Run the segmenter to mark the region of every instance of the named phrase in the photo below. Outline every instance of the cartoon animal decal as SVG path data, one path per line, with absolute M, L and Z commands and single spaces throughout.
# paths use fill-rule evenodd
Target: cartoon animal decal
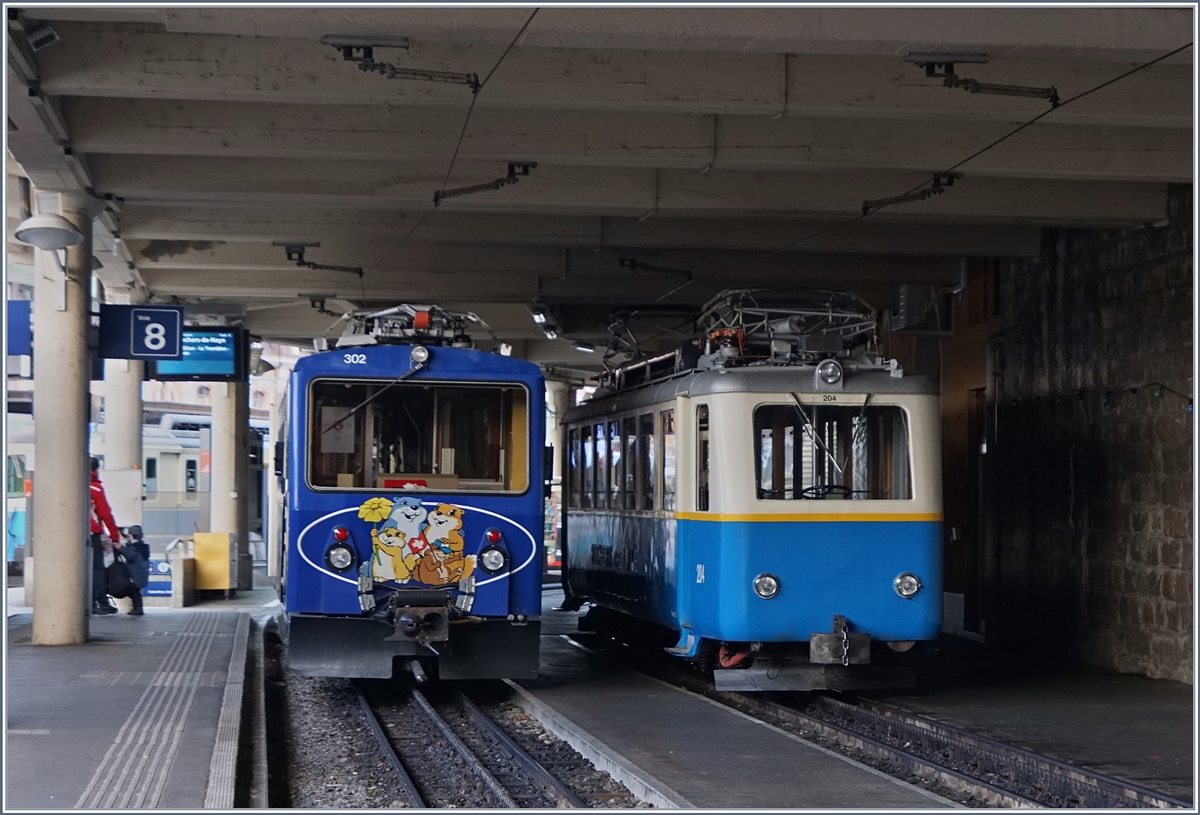
M 451 504 L 438 504 L 433 511 L 428 511 L 417 497 L 404 496 L 391 500 L 384 498 L 369 498 L 359 509 L 358 517 L 374 524 L 371 530 L 372 554 L 370 561 L 370 575 L 377 581 L 439 585 L 453 584 L 473 574 L 476 563 L 476 555 L 463 556 L 464 540 L 462 533 L 464 509 Z
M 439 504 L 428 516 L 428 524 L 423 534 L 430 547 L 417 565 L 414 573 L 417 581 L 432 585 L 442 585 L 456 582 L 474 572 L 475 556 L 463 557 L 464 540 L 461 532 L 464 512 L 460 507 L 448 504 Z

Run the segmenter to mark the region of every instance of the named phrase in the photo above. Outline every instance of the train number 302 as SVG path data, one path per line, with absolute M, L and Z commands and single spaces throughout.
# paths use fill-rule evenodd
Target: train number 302
M 367 360 L 365 354 L 356 353 L 344 354 L 344 362 L 347 364 L 366 364 Z

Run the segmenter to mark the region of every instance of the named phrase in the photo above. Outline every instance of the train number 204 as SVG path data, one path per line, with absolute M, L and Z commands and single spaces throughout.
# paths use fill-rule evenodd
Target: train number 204
M 347 364 L 366 364 L 367 360 L 365 354 L 357 353 L 349 353 L 344 355 L 344 362 Z

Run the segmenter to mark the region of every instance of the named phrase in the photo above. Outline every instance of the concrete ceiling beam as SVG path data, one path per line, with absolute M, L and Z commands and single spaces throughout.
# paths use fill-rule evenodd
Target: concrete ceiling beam
M 947 116 L 1020 121 L 1043 109 L 1030 99 L 978 94 L 946 88 L 896 52 L 881 56 L 744 53 L 527 47 L 514 49 L 478 99 L 477 107 L 691 112 L 855 116 L 890 115 L 929 119 Z M 465 112 L 471 93 L 465 86 L 433 82 L 394 80 L 365 74 L 317 39 L 289 40 L 260 37 L 166 33 L 121 25 L 63 22 L 55 25 L 64 42 L 38 56 L 43 91 L 51 95 L 290 103 L 305 105 L 450 105 Z M 1139 72 L 1054 114 L 1059 121 L 1086 124 L 1144 124 L 1191 127 L 1191 64 L 1163 64 Z M 1064 99 L 1111 79 L 1133 65 L 1122 63 L 1033 61 L 998 58 L 961 74 L 983 82 L 1057 88 Z M 386 57 L 399 66 L 485 75 L 502 55 L 504 45 L 417 43 L 408 52 L 397 49 Z
M 489 108 L 475 114 L 458 155 L 461 160 L 506 162 L 517 158 L 564 166 L 744 169 L 873 168 L 921 170 L 955 163 L 1012 129 L 1011 123 L 946 119 L 933 128 L 924 120 L 788 116 L 766 121 L 758 116 Z M 462 127 L 462 111 L 443 107 L 313 106 L 196 101 L 184 107 L 167 100 L 67 97 L 63 105 L 75 151 L 90 153 L 351 160 L 389 160 L 397 156 L 446 163 Z M 1190 182 L 1194 146 L 1191 132 L 1180 128 L 1055 125 L 1051 117 L 970 162 L 972 173 L 997 176 Z M 1030 101 L 1030 116 L 1038 105 Z
M 864 200 L 896 196 L 928 182 L 929 174 L 885 171 L 750 172 L 715 170 L 707 174 L 684 170 L 578 168 L 546 166 L 513 186 L 450 199 L 441 208 L 446 211 L 503 211 L 508 213 L 718 216 L 728 214 L 763 217 L 794 215 L 850 217 L 860 213 Z M 134 203 L 187 203 L 208 202 L 366 207 L 403 208 L 431 207 L 433 193 L 442 185 L 443 171 L 421 163 L 402 163 L 125 156 L 94 153 L 91 164 L 99 189 Z M 894 217 L 972 220 L 983 223 L 1130 225 L 1159 221 L 1166 213 L 1166 184 L 974 177 L 964 168 L 965 177 L 941 195 L 895 207 Z M 450 187 L 487 182 L 502 175 L 505 169 L 494 163 L 462 162 L 451 179 Z
M 1189 9 L 1087 8 L 910 8 L 902 9 L 808 8 L 558 8 L 542 9 L 520 41 L 523 46 L 683 50 L 804 52 L 819 49 L 841 54 L 866 53 L 896 53 L 905 50 L 983 50 L 997 54 L 1069 50 L 1098 59 L 1139 52 L 1163 52 L 1185 42 L 1192 25 Z M 472 42 L 506 45 L 530 16 L 529 8 L 408 8 L 366 7 L 310 8 L 230 8 L 219 10 L 175 7 L 101 8 L 46 7 L 26 12 L 44 19 L 158 24 L 171 32 L 317 40 L 324 34 L 406 36 L 417 42 Z
M 412 233 L 405 245 L 426 243 L 540 245 L 574 248 L 624 248 L 628 249 L 689 248 L 771 250 L 834 225 L 833 221 L 786 219 L 622 218 L 575 216 L 537 216 L 439 211 Z M 425 213 L 417 211 L 335 210 L 299 210 L 271 207 L 173 207 L 126 205 L 120 215 L 120 232 L 128 240 L 271 242 L 283 236 L 355 244 L 380 253 L 412 229 Z M 885 212 L 846 226 L 796 248 L 800 251 L 867 252 L 994 257 L 1034 256 L 1040 251 L 1040 228 L 1032 226 L 953 223 L 890 223 Z
M 480 299 L 513 302 L 533 302 L 538 294 L 538 279 L 534 276 L 496 273 L 466 273 L 451 276 L 425 273 L 369 274 L 361 281 L 354 275 L 342 275 L 304 270 L 246 272 L 242 270 L 227 270 L 217 267 L 198 272 L 192 269 L 148 269 L 144 275 L 147 285 L 159 297 L 204 297 L 221 299 L 294 297 L 307 303 L 307 294 L 318 293 L 327 295 L 329 299 L 343 299 L 355 303 L 437 302 L 465 291 Z

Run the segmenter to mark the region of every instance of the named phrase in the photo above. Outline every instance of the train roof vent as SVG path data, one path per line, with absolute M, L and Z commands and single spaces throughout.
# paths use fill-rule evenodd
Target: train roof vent
M 403 304 L 381 310 L 361 310 L 346 313 L 329 331 L 333 331 L 340 323 L 347 323 L 342 334 L 334 343 L 337 348 L 387 344 L 417 344 L 474 348 L 474 343 L 467 331 L 468 324 L 478 325 L 495 339 L 494 334 L 485 322 L 472 312 L 460 313 L 447 311 L 437 306 Z

